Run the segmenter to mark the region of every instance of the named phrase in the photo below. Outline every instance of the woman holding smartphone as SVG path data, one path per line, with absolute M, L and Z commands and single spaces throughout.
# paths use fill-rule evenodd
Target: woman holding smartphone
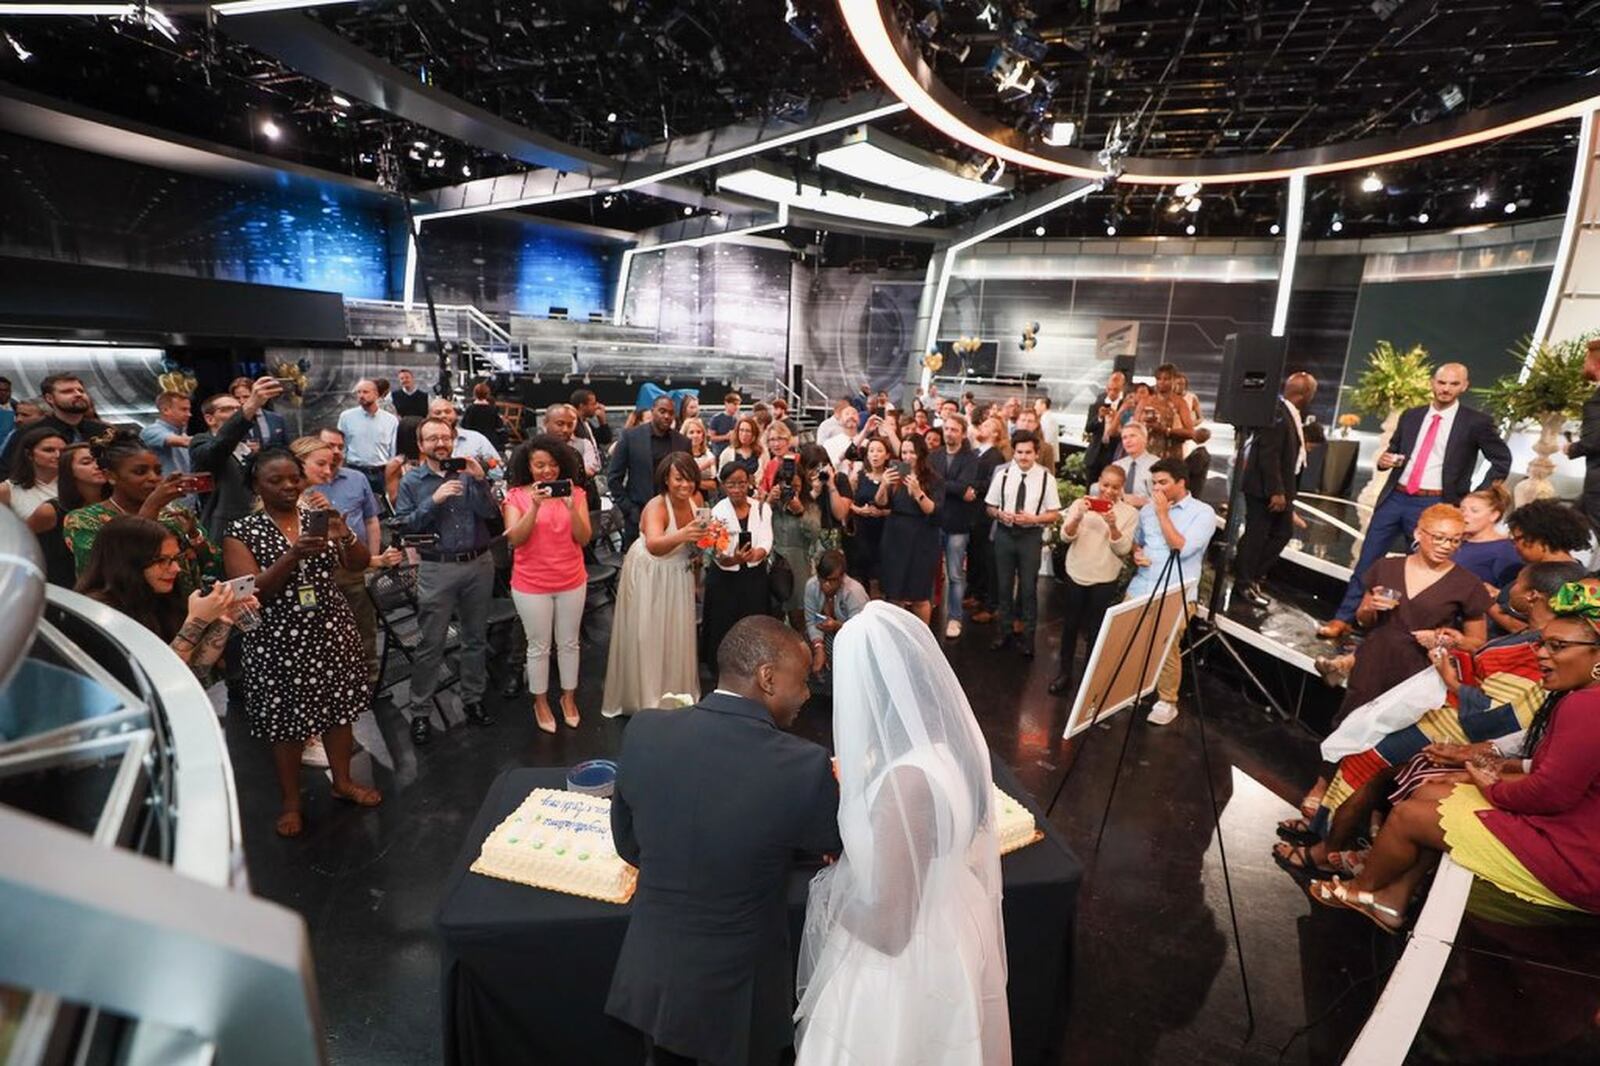
M 773 547 L 772 506 L 750 496 L 751 478 L 743 468 L 735 466 L 724 469 L 722 481 L 723 498 L 713 507 L 711 519 L 728 532 L 727 548 L 714 553 L 713 564 L 706 573 L 702 630 L 702 662 L 714 662 L 723 638 L 736 622 L 747 616 L 769 613 L 769 583 L 767 559 Z
M 368 547 L 350 530 L 338 510 L 311 511 L 299 507 L 306 480 L 300 461 L 287 449 L 271 447 L 254 454 L 246 472 L 263 509 L 232 522 L 223 541 L 228 577 L 254 576 L 263 621 L 243 638 L 243 666 L 246 679 L 246 709 L 251 736 L 271 743 L 283 806 L 275 829 L 279 836 L 296 837 L 303 831 L 299 778 L 302 754 L 307 739 L 320 734 L 328 759 L 334 798 L 365 807 L 376 807 L 383 799 L 377 790 L 359 785 L 350 777 L 354 720 L 371 706 L 364 647 L 352 611 L 332 575 L 337 565 L 351 571 L 364 571 L 369 561 Z
M 1099 473 L 1099 497 L 1080 496 L 1065 512 L 1061 538 L 1069 544 L 1065 562 L 1067 579 L 1058 675 L 1047 688 L 1051 695 L 1062 695 L 1072 686 L 1078 637 L 1082 632 L 1087 650 L 1092 651 L 1107 610 L 1116 597 L 1125 563 L 1131 553 L 1139 513 L 1121 498 L 1126 473 L 1120 466 L 1108 465 Z
M 109 495 L 100 501 L 67 513 L 62 524 L 63 536 L 72 553 L 78 573 L 82 575 L 99 532 L 111 519 L 120 515 L 137 515 L 159 521 L 178 539 L 182 560 L 182 584 L 185 592 L 199 589 L 206 578 L 220 576 L 223 557 L 193 513 L 174 502 L 193 491 L 193 476 L 180 473 L 162 475 L 159 458 L 130 430 L 114 430 L 90 442 L 90 451 L 109 484 Z
M 853 479 L 851 513 L 853 517 L 854 532 L 845 543 L 850 557 L 850 571 L 876 598 L 882 595 L 879 579 L 880 554 L 884 523 L 890 512 L 876 503 L 878 491 L 888 475 L 890 456 L 889 444 L 883 438 L 873 437 L 866 442 L 863 462 Z
M 752 483 L 758 478 L 764 465 L 765 456 L 760 443 L 760 428 L 754 419 L 746 416 L 739 418 L 733 430 L 729 446 L 723 451 L 719 465 L 719 474 L 734 465 L 742 467 L 750 476 Z
M 942 557 L 938 510 L 943 494 L 942 483 L 929 463 L 927 446 L 922 436 L 912 433 L 900 443 L 900 461 L 892 466 L 875 494 L 874 505 L 889 511 L 882 535 L 880 577 L 885 598 L 915 613 L 923 622 L 931 624 L 933 582 Z
M 553 734 L 557 729 L 548 696 L 551 651 L 554 646 L 560 677 L 562 719 L 570 729 L 581 724 L 576 698 L 579 676 L 581 627 L 588 579 L 582 551 L 593 535 L 586 495 L 577 483 L 583 478 L 578 454 L 551 435 L 533 437 L 515 450 L 509 464 L 506 496 L 502 509 L 507 542 L 512 552 L 511 593 L 528 641 L 528 675 L 538 729 Z

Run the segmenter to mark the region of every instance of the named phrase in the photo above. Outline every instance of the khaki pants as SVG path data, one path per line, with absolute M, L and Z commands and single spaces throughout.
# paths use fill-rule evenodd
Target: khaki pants
M 378 680 L 377 631 L 378 625 L 375 605 L 366 590 L 364 572 L 348 571 L 341 568 L 335 570 L 334 579 L 351 607 L 367 658 L 369 683 L 376 684 Z
M 1159 699 L 1174 704 L 1178 702 L 1182 676 L 1181 655 L 1183 638 L 1188 618 L 1194 616 L 1195 604 L 1191 601 L 1186 604 L 1186 617 L 1180 621 L 1177 635 L 1167 656 L 1163 662 L 1157 680 L 1157 694 Z

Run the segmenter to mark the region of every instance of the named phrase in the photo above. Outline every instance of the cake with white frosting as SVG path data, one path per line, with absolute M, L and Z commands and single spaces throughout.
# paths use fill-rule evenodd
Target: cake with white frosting
M 483 845 L 479 858 L 469 867 L 473 872 L 514 882 L 613 903 L 626 903 L 633 897 L 638 871 L 616 853 L 610 826 L 610 800 L 573 792 L 541 788 L 533 790 L 519 807 L 495 828 Z
M 996 827 L 999 838 L 999 852 L 1003 855 L 1021 848 L 1042 839 L 1043 833 L 1038 830 L 1035 819 L 1031 812 L 1019 802 L 1004 792 L 996 785 L 992 785 Z

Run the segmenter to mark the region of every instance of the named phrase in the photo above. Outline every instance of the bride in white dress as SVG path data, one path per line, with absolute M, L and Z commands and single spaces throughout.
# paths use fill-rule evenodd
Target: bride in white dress
M 798 976 L 797 1066 L 844 1064 L 867 1066 L 1007 1066 L 1011 1062 L 998 848 L 988 750 L 964 693 L 926 625 L 901 608 L 875 601 L 839 631 L 834 646 L 834 732 L 841 792 L 839 823 L 845 853 L 812 881 Z

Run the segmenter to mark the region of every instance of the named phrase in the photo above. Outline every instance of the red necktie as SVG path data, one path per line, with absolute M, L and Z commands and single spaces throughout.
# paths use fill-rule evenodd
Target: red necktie
M 1434 413 L 1404 487 L 1406 493 L 1414 495 L 1420 487 L 1424 470 L 1436 440 L 1442 415 Z

